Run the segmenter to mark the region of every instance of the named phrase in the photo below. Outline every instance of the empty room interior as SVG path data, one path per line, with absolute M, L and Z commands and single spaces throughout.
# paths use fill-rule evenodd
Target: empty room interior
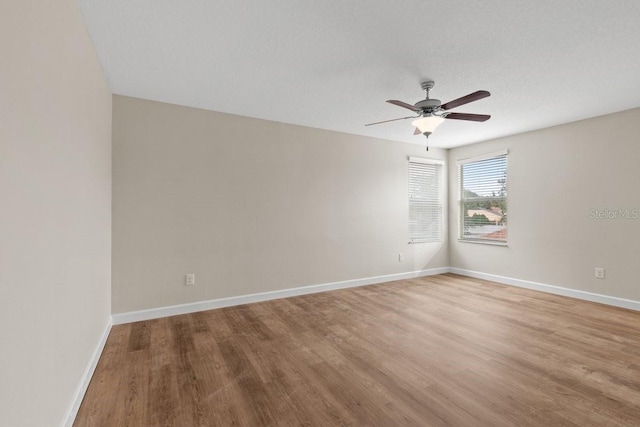
M 640 5 L 634 1 L 460 1 L 242 1 L 8 0 L 0 8 L 0 292 L 0 426 L 640 426 Z

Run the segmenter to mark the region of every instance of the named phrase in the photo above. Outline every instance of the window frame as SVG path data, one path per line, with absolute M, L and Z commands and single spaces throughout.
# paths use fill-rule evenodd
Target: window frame
M 491 239 L 475 237 L 465 237 L 464 233 L 465 227 L 465 202 L 473 201 L 464 197 L 464 178 L 462 171 L 464 165 L 497 159 L 501 157 L 505 159 L 505 196 L 493 196 L 492 199 L 502 199 L 506 208 L 508 205 L 508 187 L 509 183 L 508 174 L 508 149 L 459 160 L 456 162 L 457 170 L 458 206 L 458 242 L 503 246 L 508 246 L 508 220 L 506 226 L 504 239 Z M 476 200 L 482 200 L 481 196 Z M 505 217 L 507 210 L 505 208 Z
M 412 156 L 408 158 L 407 168 L 408 176 L 407 175 L 408 191 L 407 197 L 408 203 L 408 244 L 431 243 L 443 243 L 445 234 L 445 199 L 444 195 L 445 185 L 445 162 L 442 160 Z M 436 187 L 437 200 L 423 200 L 419 201 L 412 197 L 411 180 L 412 180 L 411 163 L 426 165 L 432 165 L 435 167 L 434 171 L 437 180 Z M 412 231 L 412 214 L 414 211 L 412 207 L 426 202 L 434 204 L 438 210 L 438 236 L 434 238 L 428 235 L 416 238 Z

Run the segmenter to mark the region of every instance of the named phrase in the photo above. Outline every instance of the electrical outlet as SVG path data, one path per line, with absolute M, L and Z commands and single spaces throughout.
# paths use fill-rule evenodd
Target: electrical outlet
M 595 278 L 602 279 L 606 278 L 605 277 L 605 269 L 596 267 L 595 270 Z
M 404 260 L 404 256 L 403 253 L 399 253 L 398 257 L 398 261 L 401 262 L 405 261 Z
M 185 284 L 186 286 L 190 286 L 195 285 L 195 274 L 191 273 L 187 273 L 185 279 Z

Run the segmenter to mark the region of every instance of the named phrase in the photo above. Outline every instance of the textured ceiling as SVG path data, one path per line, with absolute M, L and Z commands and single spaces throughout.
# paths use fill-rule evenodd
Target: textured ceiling
M 431 1 L 333 0 L 240 0 L 230 1 L 197 0 L 179 1 L 155 0 L 79 0 L 88 28 L 113 93 L 283 122 L 408 142 L 424 143 L 424 136 L 415 136 L 409 120 L 364 128 L 365 123 L 411 115 L 410 111 L 385 103 L 386 99 L 398 99 L 412 104 L 425 97 L 418 83 L 428 78 L 437 81 L 432 96 L 445 102 L 483 88 L 493 96 L 459 108 L 454 111 L 492 114 L 492 118 L 484 123 L 446 120 L 429 139 L 430 146 L 452 147 L 582 119 L 640 106 L 640 3 L 636 0 L 597 1 L 585 0 L 542 1 L 500 0 Z

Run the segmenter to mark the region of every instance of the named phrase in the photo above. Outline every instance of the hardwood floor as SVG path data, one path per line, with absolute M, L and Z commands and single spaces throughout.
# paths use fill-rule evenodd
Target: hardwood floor
M 271 301 L 130 324 L 114 326 L 77 417 L 75 426 L 312 426 L 640 426 L 640 313 L 449 274 Z

